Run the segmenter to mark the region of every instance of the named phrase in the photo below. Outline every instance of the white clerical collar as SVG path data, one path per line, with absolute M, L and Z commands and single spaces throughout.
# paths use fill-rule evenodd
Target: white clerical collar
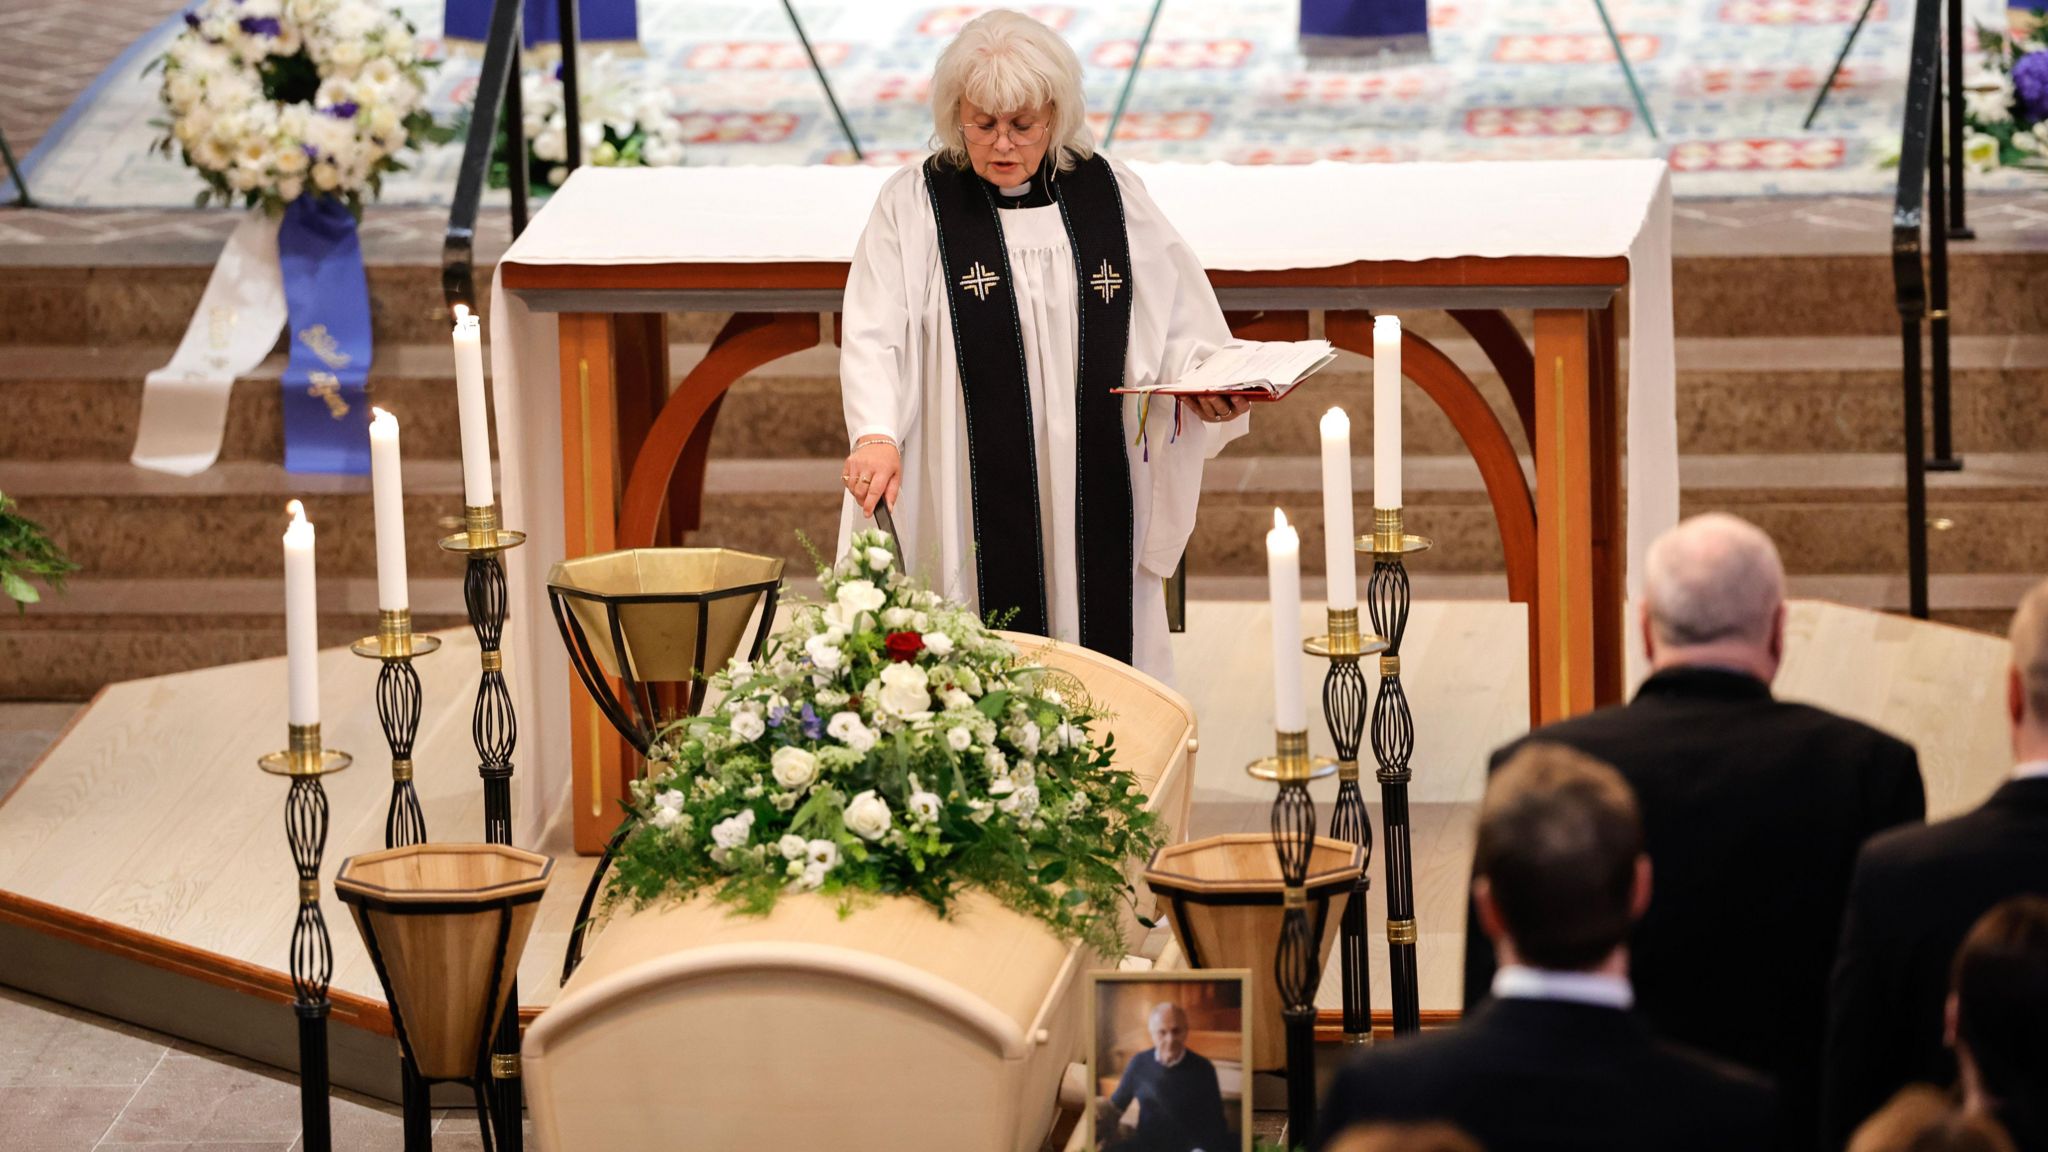
M 2012 780 L 2022 780 L 2048 777 L 2048 759 L 2024 762 L 2016 765 L 2012 773 Z
M 1626 1011 L 1633 1007 L 1634 999 L 1632 988 L 1625 977 L 1582 972 L 1553 971 L 1518 965 L 1511 965 L 1497 970 L 1492 983 L 1492 993 L 1498 999 L 1517 999 L 1572 1002 Z
M 1031 191 L 1033 186 L 1031 181 L 1027 181 L 1013 188 L 997 188 L 1004 197 L 1016 198 L 1028 195 Z

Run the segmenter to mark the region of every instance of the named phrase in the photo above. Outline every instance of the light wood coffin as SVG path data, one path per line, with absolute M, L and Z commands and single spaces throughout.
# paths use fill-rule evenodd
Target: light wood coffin
M 583 965 L 525 1036 L 524 1070 L 534 1132 L 544 1152 L 665 1152 L 677 1148 L 830 1148 L 838 1152 L 941 1148 L 962 1152 L 1036 1149 L 1051 1125 L 1061 1076 L 1082 1051 L 1085 973 L 1117 962 L 1061 941 L 1035 920 L 1013 913 L 985 894 L 971 893 L 943 921 L 918 900 L 874 902 L 841 919 L 836 902 L 815 896 L 785 896 L 767 918 L 735 916 L 707 899 L 613 915 L 590 942 Z M 1137 776 L 1174 841 L 1185 827 L 1196 747 L 1194 714 L 1186 698 L 1134 669 L 1094 653 L 1028 636 L 1012 636 L 1033 659 L 1079 678 L 1115 736 L 1119 763 Z M 1125 936 L 1134 948 L 1144 932 L 1133 916 Z

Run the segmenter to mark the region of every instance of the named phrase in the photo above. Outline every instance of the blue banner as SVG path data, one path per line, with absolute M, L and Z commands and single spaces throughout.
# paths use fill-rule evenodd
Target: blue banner
M 370 466 L 368 431 L 370 413 L 366 390 L 373 352 L 370 307 L 363 261 L 354 218 L 344 204 L 331 198 L 305 195 L 287 205 L 277 238 L 288 318 L 289 358 L 282 380 L 285 470 L 296 473 L 367 474 Z
M 1398 64 L 1429 56 L 1427 0 L 1300 0 L 1300 44 L 1302 53 L 1313 60 L 1349 59 L 1361 64 Z
M 579 43 L 638 42 L 636 0 L 578 0 Z M 482 42 L 487 39 L 494 0 L 446 0 L 444 14 L 444 35 L 446 39 Z M 559 40 L 559 0 L 524 0 L 522 25 L 524 47 L 531 49 L 541 44 L 553 44 Z

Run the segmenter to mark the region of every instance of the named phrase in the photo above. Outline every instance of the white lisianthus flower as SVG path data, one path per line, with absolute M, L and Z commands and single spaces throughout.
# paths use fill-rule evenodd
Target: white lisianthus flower
M 669 811 L 680 811 L 686 802 L 686 797 L 681 791 L 674 789 L 665 789 L 655 794 L 654 803 L 658 808 Z
M 684 147 L 681 143 L 662 139 L 648 139 L 643 146 L 641 156 L 646 166 L 653 167 L 679 166 L 682 162 L 685 154 Z
M 954 642 L 951 636 L 941 631 L 931 631 L 922 634 L 922 641 L 926 650 L 932 652 L 934 656 L 942 659 L 951 654 L 954 647 Z
M 872 790 L 866 790 L 851 798 L 844 811 L 843 817 L 846 827 L 856 835 L 870 841 L 878 840 L 892 827 L 892 814 L 886 802 Z
M 683 814 L 679 810 L 661 807 L 656 807 L 649 814 L 649 823 L 658 829 L 665 830 L 672 829 L 680 823 Z
M 778 841 L 778 850 L 785 859 L 795 862 L 805 860 L 807 855 L 808 845 L 806 840 L 802 837 L 791 834 L 786 834 Z
M 856 751 L 864 753 L 873 748 L 877 738 L 856 712 L 843 711 L 834 714 L 828 722 L 826 733 Z
M 964 692 L 957 688 L 948 688 L 941 693 L 941 698 L 946 709 L 960 711 L 969 710 L 974 707 L 974 700 Z
M 719 822 L 713 826 L 711 834 L 716 846 L 729 851 L 746 845 L 750 838 L 755 816 L 751 809 L 743 809 L 740 813 Z
M 835 642 L 836 629 L 812 637 L 805 642 L 805 651 L 810 657 L 814 666 L 822 671 L 829 672 L 835 671 L 840 667 L 843 657 L 842 651 Z
M 931 702 L 928 675 L 924 669 L 912 663 L 891 663 L 878 678 L 882 686 L 876 696 L 880 709 L 896 717 L 910 718 L 929 711 Z
M 886 594 L 871 581 L 861 579 L 842 582 L 838 585 L 835 595 L 835 602 L 849 614 L 879 611 L 886 602 Z
M 1963 147 L 1965 161 L 1974 171 L 1990 172 L 1999 166 L 2000 147 L 1997 138 L 1971 130 L 1967 130 Z
M 1016 782 L 1006 774 L 993 778 L 988 789 L 990 795 L 999 797 L 1008 796 L 1016 790 Z
M 966 728 L 959 725 L 948 730 L 946 738 L 948 746 L 955 752 L 966 752 L 973 743 L 973 734 Z
M 936 822 L 943 808 L 943 802 L 939 796 L 923 789 L 916 776 L 912 775 L 910 779 L 912 790 L 907 801 L 907 808 L 916 824 L 930 824 Z
M 1026 756 L 1036 755 L 1040 745 L 1040 732 L 1035 722 L 1028 720 L 1015 726 L 1007 733 L 1012 743 Z
M 733 735 L 741 741 L 750 742 L 758 739 L 765 733 L 765 724 L 759 713 L 749 710 L 735 713 L 731 719 L 730 726 Z
M 815 755 L 804 749 L 792 745 L 776 749 L 771 758 L 771 772 L 777 783 L 789 790 L 800 789 L 810 784 L 817 774 L 817 764 Z
M 1966 113 L 1969 118 L 1985 124 L 2002 124 L 2012 121 L 2013 85 L 2010 77 L 1994 70 L 1979 70 L 1969 73 L 1964 82 L 1964 98 Z
M 880 621 L 883 627 L 891 631 L 900 630 L 906 627 L 910 620 L 912 614 L 910 609 L 899 607 L 892 607 L 881 611 L 880 616 Z
M 864 551 L 865 558 L 871 567 L 879 569 L 887 569 L 893 563 L 894 555 L 888 548 L 877 546 L 869 546 Z
M 797 879 L 797 885 L 800 890 L 810 891 L 815 890 L 822 886 L 830 869 L 815 863 L 810 863 L 802 866 L 802 870 Z M 796 862 L 792 862 L 792 868 L 796 867 Z
M 807 858 L 811 864 L 825 871 L 836 867 L 840 859 L 839 847 L 836 842 L 824 839 L 811 839 L 807 845 Z
M 999 776 L 1007 772 L 1008 765 L 1007 760 L 999 750 L 992 748 L 985 753 L 984 764 L 992 776 Z
M 999 802 L 999 807 L 1004 811 L 1013 813 L 1022 819 L 1029 819 L 1037 810 L 1040 799 L 1038 789 L 1033 785 L 1025 785 L 1011 793 Z

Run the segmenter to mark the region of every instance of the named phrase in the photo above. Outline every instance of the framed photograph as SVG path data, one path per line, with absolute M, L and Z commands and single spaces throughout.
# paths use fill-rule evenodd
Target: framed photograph
M 1087 1002 L 1088 1074 L 1091 1105 L 1085 1109 L 1089 1146 L 1105 1152 L 1252 1152 L 1252 1019 L 1249 969 L 1204 969 L 1187 971 L 1097 971 L 1090 974 Z

